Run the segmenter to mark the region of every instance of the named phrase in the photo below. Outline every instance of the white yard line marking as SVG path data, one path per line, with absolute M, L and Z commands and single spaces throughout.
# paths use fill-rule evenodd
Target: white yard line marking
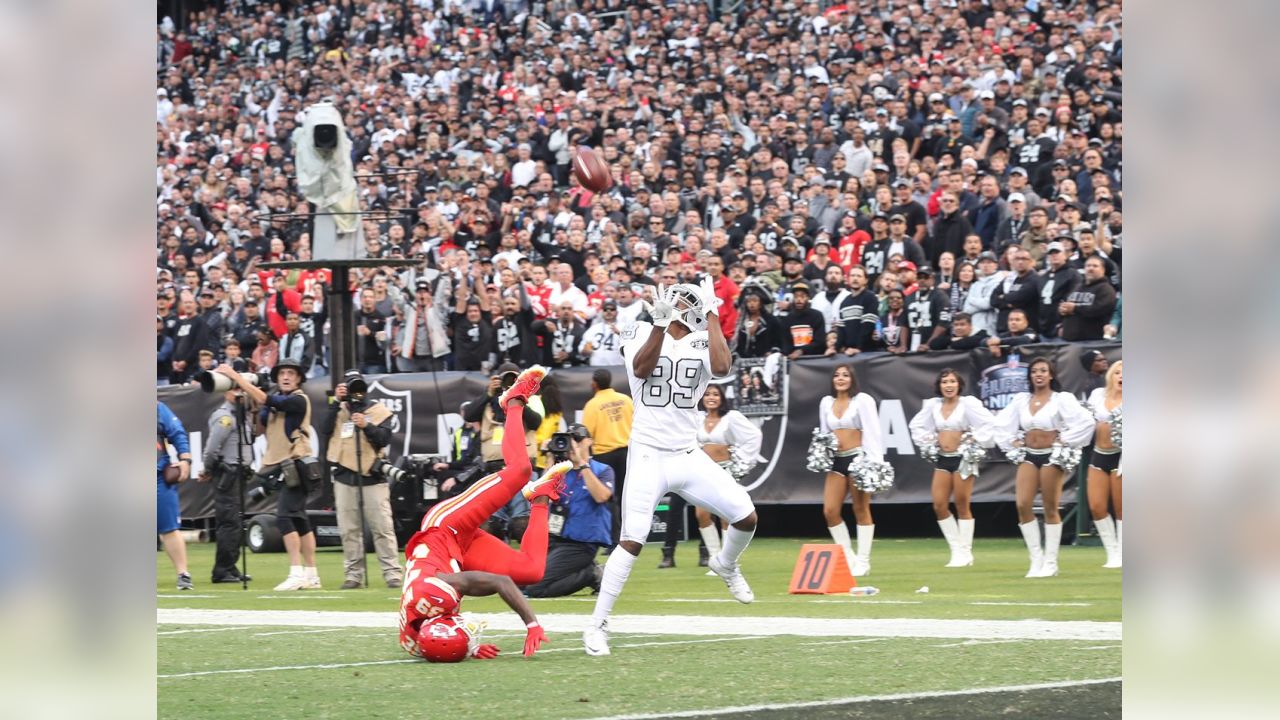
M 667 712 L 655 714 L 639 714 L 598 717 L 591 720 L 650 720 L 661 718 L 709 717 L 726 714 L 823 707 L 838 705 L 884 701 L 907 700 L 1030 691 L 1049 689 L 1059 689 L 1120 682 L 1122 677 L 1067 681 L 958 690 L 855 696 L 825 700 L 793 703 L 764 704 L 690 711 Z
M 1007 639 L 977 640 L 971 639 L 955 643 L 933 645 L 930 647 L 941 648 L 958 647 L 976 645 L 1013 643 L 1025 642 L 1021 639 Z
M 246 626 L 242 627 L 230 627 L 208 628 L 189 629 L 168 631 L 162 631 L 156 632 L 157 636 L 163 636 L 189 634 L 196 633 L 207 633 L 231 631 L 244 630 L 252 629 L 252 627 Z
M 324 595 L 304 594 L 282 593 L 280 594 L 264 595 L 256 596 L 260 599 L 340 599 L 348 596 L 336 595 Z
M 618 633 L 652 633 L 660 627 L 664 634 L 694 636 L 739 635 L 744 627 L 755 629 L 757 634 L 806 636 L 817 638 L 865 637 L 909 637 L 955 639 L 1010 639 L 1118 641 L 1122 639 L 1122 625 L 1118 622 L 1075 621 L 938 619 L 924 618 L 828 618 L 673 615 L 615 615 L 610 620 L 611 629 Z M 181 609 L 160 608 L 157 612 L 157 623 L 176 625 L 243 625 L 266 626 L 396 628 L 397 612 Z M 581 633 L 589 621 L 590 616 L 554 613 L 539 616 L 548 632 Z M 523 623 L 512 613 L 474 613 L 475 619 L 487 621 L 490 630 L 524 632 Z
M 677 645 L 713 643 L 764 639 L 768 636 L 741 636 L 737 637 L 731 637 L 695 640 L 667 641 L 661 641 L 615 645 L 611 645 L 611 650 L 626 648 L 632 648 Z M 582 652 L 582 647 L 562 647 L 545 650 L 540 650 L 538 654 L 553 652 L 575 651 Z
M 394 660 L 356 662 L 350 663 L 281 666 L 258 668 L 241 668 L 156 675 L 161 679 L 168 679 L 227 674 L 257 673 L 279 671 L 325 669 L 336 669 L 363 666 L 397 664 L 417 662 L 424 662 L 416 657 Z M 709 639 L 636 643 L 614 645 L 613 649 L 728 642 L 763 639 L 767 636 L 741 636 Z M 541 650 L 537 654 L 573 651 L 582 653 L 582 648 L 574 646 Z
M 817 642 L 799 643 L 805 646 L 837 645 L 835 644 L 855 644 L 877 642 L 881 642 L 887 638 L 863 638 L 861 639 L 841 640 Z
M 1121 645 L 1100 645 L 1098 646 L 1090 646 L 1075 648 L 1077 650 L 1082 651 L 1103 650 L 1118 649 L 1122 647 Z
M 331 669 L 364 666 L 397 664 L 423 661 L 416 658 L 404 658 L 406 659 L 329 664 L 290 666 L 279 666 L 260 668 L 244 668 L 202 671 L 157 675 L 157 678 L 165 679 L 226 674 L 258 673 L 274 671 L 320 669 Z
M 174 593 L 170 594 L 158 594 L 155 596 L 159 599 L 166 599 L 183 598 L 181 599 L 194 598 L 211 599 L 221 597 L 217 595 L 180 593 Z
M 1093 602 L 970 602 L 969 605 L 992 605 L 1022 607 L 1093 607 Z
M 253 637 L 260 637 L 280 635 L 291 634 L 306 634 L 323 633 L 340 632 L 343 628 L 327 628 L 325 629 L 303 630 L 279 631 L 257 633 L 253 633 Z

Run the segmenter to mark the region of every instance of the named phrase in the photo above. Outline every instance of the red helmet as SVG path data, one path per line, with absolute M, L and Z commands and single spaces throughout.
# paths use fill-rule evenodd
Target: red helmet
M 459 615 L 451 614 L 427 620 L 420 626 L 417 641 L 423 657 L 430 662 L 459 662 L 467 658 L 478 644 L 478 636 Z

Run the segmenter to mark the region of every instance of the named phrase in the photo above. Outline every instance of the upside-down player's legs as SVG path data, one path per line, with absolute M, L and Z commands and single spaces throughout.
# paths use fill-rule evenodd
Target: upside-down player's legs
M 508 576 L 518 585 L 524 586 L 540 582 L 545 572 L 548 548 L 548 505 L 540 502 L 532 505 L 528 525 L 522 540 L 520 550 L 515 550 L 497 538 L 485 532 L 476 532 L 461 561 L 463 570 L 483 571 Z
M 424 517 L 421 527 L 449 527 L 462 539 L 469 536 L 497 510 L 507 504 L 529 481 L 532 470 L 525 443 L 525 433 L 522 417 L 522 407 L 513 405 L 505 420 L 502 444 L 503 459 L 506 465 L 502 470 L 481 479 L 465 492 L 451 499 L 437 504 Z

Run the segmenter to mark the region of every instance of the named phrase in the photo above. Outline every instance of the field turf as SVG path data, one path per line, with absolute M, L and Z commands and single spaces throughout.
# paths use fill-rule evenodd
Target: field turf
M 591 718 L 676 713 L 735 718 L 922 717 L 1118 717 L 1119 682 L 1105 682 L 1121 674 L 1120 572 L 1101 569 L 1102 548 L 1063 548 L 1059 578 L 1024 580 L 1026 551 L 1016 539 L 978 540 L 975 568 L 945 569 L 946 549 L 942 539 L 876 540 L 872 574 L 860 583 L 881 589 L 875 597 L 788 595 L 786 589 L 802 540 L 761 539 L 750 547 L 742 565 L 758 599 L 749 607 L 731 601 L 722 582 L 696 566 L 696 544 L 682 544 L 675 569 L 657 571 L 657 548 L 645 550 L 616 608 L 611 657 L 585 657 L 577 628 L 593 606 L 589 592 L 563 599 L 530 601 L 547 626 L 550 642 L 531 660 L 519 656 L 524 634 L 514 628 L 518 619 L 496 598 L 468 598 L 463 610 L 492 620 L 485 638 L 503 649 L 497 660 L 435 666 L 409 658 L 396 643 L 394 620 L 398 596 L 375 576 L 372 588 L 341 592 L 341 555 L 334 549 L 319 553 L 324 590 L 275 594 L 271 589 L 288 572 L 285 555 L 250 556 L 251 589 L 208 583 L 213 546 L 189 545 L 196 591 L 178 593 L 167 558 L 158 553 L 158 704 L 161 718 L 419 718 L 445 707 L 453 718 Z M 869 620 L 875 630 L 849 629 L 858 620 Z M 249 617 L 243 611 L 274 611 Z

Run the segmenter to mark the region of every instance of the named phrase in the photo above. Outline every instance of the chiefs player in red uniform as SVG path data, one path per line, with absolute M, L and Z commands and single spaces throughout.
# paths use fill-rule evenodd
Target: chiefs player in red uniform
M 529 483 L 532 469 L 526 448 L 522 409 L 528 398 L 536 393 L 547 369 L 535 366 L 521 373 L 513 384 L 498 400 L 506 416 L 501 443 L 505 468 L 478 481 L 464 493 L 435 505 L 424 516 L 419 530 L 406 545 L 407 564 L 399 620 L 401 645 L 411 654 L 435 662 L 456 662 L 469 656 L 484 659 L 498 655 L 495 645 L 478 645 L 475 632 L 457 613 L 462 596 L 498 595 L 526 622 L 527 632 L 523 655 L 531 657 L 547 638 L 518 586 L 540 582 L 545 570 L 548 542 L 548 500 L 557 500 L 571 462 L 555 464 L 539 479 Z M 530 519 L 519 552 L 478 527 L 497 510 L 508 503 L 520 491 L 531 503 Z

